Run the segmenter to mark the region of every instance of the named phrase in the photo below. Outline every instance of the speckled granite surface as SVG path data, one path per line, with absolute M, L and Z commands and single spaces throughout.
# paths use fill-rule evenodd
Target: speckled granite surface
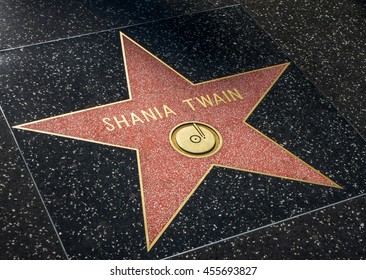
M 366 2 L 362 0 L 318 1 L 310 0 L 300 1 L 278 0 L 261 1 L 243 0 L 240 2 L 256 20 L 291 57 L 294 61 L 317 86 L 321 89 L 323 93 L 342 113 L 361 134 L 366 138 L 366 81 L 365 77 L 366 69 L 366 30 L 361 27 L 366 25 Z
M 66 257 L 43 205 L 22 158 L 17 148 L 8 126 L 2 114 L 0 116 L 0 159 L 1 163 L 0 184 L 0 196 L 1 200 L 0 209 L 1 213 L 0 220 L 0 246 L 1 250 L 0 259 L 63 259 Z
M 173 259 L 283 259 L 365 259 L 366 252 L 365 229 L 365 210 L 366 204 L 365 197 L 360 197 L 344 203 L 297 218 L 246 234 L 246 235 L 215 244 L 205 248 L 192 251 L 173 257 Z
M 157 0 L 151 1 L 147 0 L 127 1 L 101 0 L 72 0 L 62 2 L 53 0 L 50 1 L 44 0 L 29 1 L 25 0 L 6 0 L 0 2 L 0 29 L 2 30 L 0 38 L 0 49 L 5 49 L 59 39 L 71 36 L 83 35 L 87 33 L 136 24 L 189 13 L 224 7 L 230 5 L 237 4 L 236 0 L 206 0 L 202 1 L 178 0 Z
M 307 6 L 311 1 L 303 2 L 313 16 L 302 13 L 303 21 L 283 16 L 288 9 L 295 15 L 295 4 L 274 1 L 270 2 L 276 13 L 253 1 L 243 1 L 246 8 L 286 50 L 300 67 L 323 89 L 321 94 L 295 65 L 291 65 L 248 120 L 250 124 L 339 184 L 344 189 L 334 189 L 262 175 L 217 167 L 211 171 L 150 252 L 146 249 L 136 153 L 132 151 L 27 131 L 13 130 L 69 257 L 73 259 L 164 258 L 179 254 L 181 258 L 364 258 L 364 198 L 359 196 L 365 192 L 365 142 L 352 125 L 362 133 L 362 89 L 365 81 L 359 75 L 364 71 L 362 60 L 353 59 L 356 73 L 347 75 L 350 71 L 339 71 L 339 76 L 333 76 L 334 62 L 342 68 L 345 62 L 327 55 L 332 47 L 343 53 L 346 47 L 344 32 L 355 32 L 356 39 L 362 33 L 352 16 L 361 22 L 364 18 L 355 1 L 347 11 L 340 8 L 346 3 L 340 2 L 329 10 L 325 4 Z M 11 125 L 14 125 L 125 99 L 128 95 L 118 32 L 123 31 L 182 74 L 197 82 L 288 61 L 289 57 L 262 32 L 239 6 L 162 21 L 2 52 L 0 58 L 3 66 L 0 75 L 4 82 L 0 102 Z M 335 45 L 311 44 L 303 51 L 300 46 L 307 43 L 308 33 L 302 26 L 314 21 L 312 17 L 327 14 L 337 15 L 336 11 L 342 11 L 340 18 L 345 30 L 332 36 Z M 9 242 L 5 243 L 8 249 L 2 258 L 65 258 L 57 242 L 57 234 L 50 228 L 44 236 L 31 237 L 30 245 L 35 241 L 44 254 L 26 255 Z M 324 90 L 322 83 L 328 77 L 334 80 L 331 91 Z M 35 216 L 46 215 L 39 199 L 34 194 L 32 199 L 40 205 Z M 356 199 L 316 212 L 307 212 L 352 198 Z M 82 28 L 72 31 L 68 28 L 63 34 L 68 36 L 87 32 Z M 362 58 L 362 49 L 351 44 L 350 52 Z M 53 37 L 52 31 L 44 36 L 33 37 L 34 43 Z M 328 101 L 332 102 L 351 121 L 350 125 Z M 318 55 L 325 58 L 316 63 L 312 59 Z M 24 43 L 14 38 L 13 47 Z M 296 48 L 298 37 L 305 42 Z M 287 21 L 292 22 L 293 29 L 286 27 Z M 314 28 L 321 30 L 321 24 L 314 23 Z M 35 226 L 43 228 L 43 223 L 34 222 Z M 220 242 L 235 235 L 243 236 Z M 326 71 L 318 70 L 322 66 L 332 70 Z M 294 235 L 286 242 L 287 233 Z M 2 200 L 7 196 L 4 190 L 1 195 Z M 283 32 L 284 27 L 295 33 Z M 213 3 L 213 8 L 224 3 Z M 183 9 L 194 9 L 189 5 Z M 316 51 L 323 48 L 321 55 Z

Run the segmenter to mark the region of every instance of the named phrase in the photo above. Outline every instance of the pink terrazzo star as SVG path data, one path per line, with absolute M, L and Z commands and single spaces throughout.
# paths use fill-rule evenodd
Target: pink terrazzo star
M 339 187 L 338 185 L 245 122 L 247 118 L 286 69 L 288 63 L 197 84 L 192 83 L 126 36 L 121 34 L 122 45 L 131 99 L 16 126 L 16 128 L 34 131 L 136 150 L 139 163 L 140 181 L 147 242 L 147 249 L 150 250 L 214 165 L 232 168 L 331 187 Z M 206 158 L 191 158 L 177 152 L 170 144 L 169 135 L 172 129 L 181 123 L 190 121 L 207 123 L 216 129 L 222 136 L 222 148 L 215 154 Z

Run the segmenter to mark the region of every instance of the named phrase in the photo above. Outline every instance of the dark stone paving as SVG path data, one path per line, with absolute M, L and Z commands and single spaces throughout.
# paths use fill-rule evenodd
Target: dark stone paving
M 301 1 L 279 0 L 262 1 L 242 0 L 241 2 L 246 9 L 255 19 L 285 51 L 315 84 L 322 92 L 341 112 L 350 123 L 366 138 L 366 99 L 365 95 L 366 83 L 365 77 L 366 69 L 366 30 L 361 27 L 366 25 L 366 3 L 362 0 L 319 1 L 309 0 Z
M 365 210 L 366 204 L 365 197 L 360 197 L 347 202 L 294 219 L 284 222 L 238 237 L 187 253 L 174 257 L 173 259 L 283 259 L 365 259 L 366 252 L 365 235 Z
M 132 25 L 174 16 L 208 10 L 227 6 L 237 4 L 235 0 L 205 0 L 201 1 L 181 0 L 156 0 L 152 1 L 146 0 L 125 1 L 103 0 L 71 0 L 62 2 L 53 0 L 38 0 L 34 1 L 20 0 L 6 0 L 0 2 L 0 29 L 2 30 L 0 40 L 0 49 L 6 49 L 53 40 L 62 39 L 66 37 L 82 35 L 87 33 L 96 32 L 108 29 Z
M 49 219 L 26 167 L 22 159 L 6 122 L 2 114 L 0 116 L 0 160 L 2 164 L 0 178 L 0 195 L 1 200 L 0 209 L 1 213 L 0 220 L 1 225 L 0 232 L 0 244 L 1 250 L 0 259 L 62 259 L 66 257 Z
M 306 1 L 300 2 L 271 0 L 264 3 L 242 0 L 243 6 L 221 8 L 234 3 L 230 1 L 171 2 L 127 3 L 100 1 L 72 1 L 68 4 L 38 1 L 27 6 L 20 1 L 3 1 L 1 10 L 3 31 L 0 41 L 1 49 L 17 48 L 0 53 L 1 105 L 11 126 L 126 99 L 128 92 L 118 31 L 124 32 L 192 81 L 198 82 L 285 62 L 294 61 L 248 120 L 250 124 L 343 187 L 336 189 L 217 167 L 212 170 L 151 251 L 147 254 L 136 155 L 133 151 L 60 137 L 12 129 L 47 208 L 45 208 L 3 116 L 1 120 L 1 160 L 3 164 L 0 177 L 1 221 L 0 243 L 1 259 L 54 259 L 66 257 L 58 240 L 58 233 L 69 258 L 76 259 L 164 258 L 179 254 L 176 258 L 217 259 L 333 259 L 364 259 L 364 199 L 366 150 L 365 141 L 365 89 L 365 4 L 361 1 Z M 38 43 L 121 26 L 127 27 L 43 44 Z M 128 27 L 134 24 L 200 11 L 211 11 Z M 334 203 L 338 203 L 322 210 L 310 212 Z M 246 12 L 268 33 L 263 32 Z M 47 210 L 58 232 L 53 229 Z M 21 49 L 17 46 L 38 44 Z M 299 68 L 311 79 L 306 78 Z

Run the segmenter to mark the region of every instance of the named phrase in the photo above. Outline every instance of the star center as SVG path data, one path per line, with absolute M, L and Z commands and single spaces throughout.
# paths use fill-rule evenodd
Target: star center
M 170 134 L 170 142 L 174 149 L 185 156 L 197 158 L 202 158 L 211 156 L 217 153 L 220 149 L 222 145 L 222 138 L 219 132 L 213 127 L 209 125 L 204 123 L 194 122 L 185 122 L 180 124 L 173 129 Z

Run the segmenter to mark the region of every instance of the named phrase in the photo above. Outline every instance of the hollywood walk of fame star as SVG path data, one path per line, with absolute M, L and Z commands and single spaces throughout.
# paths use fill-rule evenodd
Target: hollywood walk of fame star
M 130 96 L 130 99 L 15 126 L 16 128 L 83 140 L 91 142 L 136 150 L 139 166 L 140 183 L 147 244 L 147 250 L 150 250 L 197 188 L 213 166 L 220 166 L 331 187 L 339 187 L 337 184 L 267 137 L 245 121 L 285 71 L 289 63 L 281 64 L 200 83 L 194 84 L 128 37 L 121 34 L 122 47 Z M 177 151 L 171 144 L 171 132 L 175 127 L 188 122 L 194 124 L 205 123 L 215 129 L 221 137 L 222 142 L 216 152 L 204 157 L 193 157 Z

